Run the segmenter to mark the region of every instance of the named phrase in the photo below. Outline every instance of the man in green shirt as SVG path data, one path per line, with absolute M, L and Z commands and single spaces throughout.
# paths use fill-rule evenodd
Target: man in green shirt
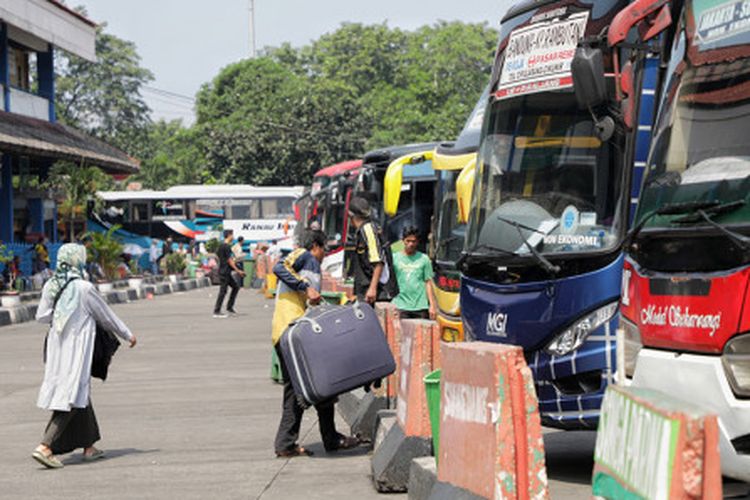
M 404 229 L 402 237 L 404 246 L 403 251 L 395 254 L 393 260 L 395 273 L 399 287 L 399 293 L 393 301 L 401 313 L 401 317 L 407 319 L 436 319 L 436 308 L 432 291 L 431 281 L 433 277 L 432 263 L 428 256 L 418 251 L 419 233 L 417 227 L 411 226 Z

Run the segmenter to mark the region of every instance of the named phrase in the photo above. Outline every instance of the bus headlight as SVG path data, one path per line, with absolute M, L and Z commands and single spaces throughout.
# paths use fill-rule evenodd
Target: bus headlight
M 585 341 L 589 334 L 604 324 L 612 318 L 617 311 L 619 302 L 613 302 L 599 308 L 580 319 L 554 338 L 552 342 L 545 348 L 546 352 L 552 355 L 560 356 L 565 355 L 579 348 Z
M 722 358 L 722 361 L 726 374 L 734 393 L 740 397 L 750 397 L 750 334 L 734 337 L 726 344 Z
M 623 353 L 625 376 L 629 378 L 633 378 L 638 354 L 642 347 L 642 343 L 639 329 L 637 325 L 621 315 L 620 322 L 620 327 L 623 331 L 624 343 L 623 347 L 624 353 Z

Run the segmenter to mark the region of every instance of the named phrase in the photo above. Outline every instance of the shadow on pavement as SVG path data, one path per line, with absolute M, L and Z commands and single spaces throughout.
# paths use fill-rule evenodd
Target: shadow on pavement
M 570 483 L 583 484 L 590 484 L 593 467 L 593 459 L 596 437 L 596 431 L 548 431 L 543 435 L 544 441 L 546 465 L 549 479 Z
M 317 459 L 342 459 L 367 455 L 371 452 L 369 445 L 365 444 L 361 445 L 358 447 L 338 451 L 329 453 L 325 451 L 325 450 L 321 442 L 316 443 L 305 444 L 304 447 L 310 450 L 315 454 L 310 458 L 314 460 Z
M 87 465 L 99 462 L 100 461 L 107 461 L 129 455 L 134 455 L 156 453 L 162 451 L 159 449 L 154 449 L 144 450 L 133 448 L 123 448 L 119 449 L 104 449 L 105 456 L 99 460 L 92 462 L 83 461 L 83 455 L 80 453 L 75 454 L 63 460 L 62 461 L 64 465 L 81 465 L 85 464 Z

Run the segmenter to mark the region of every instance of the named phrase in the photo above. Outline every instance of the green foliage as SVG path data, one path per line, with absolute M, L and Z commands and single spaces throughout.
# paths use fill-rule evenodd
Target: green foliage
M 14 255 L 13 252 L 7 249 L 6 245 L 0 243 L 0 264 L 6 264 L 12 261 Z
M 135 156 L 139 156 L 143 144 L 147 137 L 146 130 L 150 121 L 149 114 L 150 110 L 140 94 L 141 86 L 153 80 L 152 72 L 140 66 L 140 59 L 135 44 L 104 32 L 105 24 L 97 27 L 96 44 L 97 62 L 91 62 L 64 52 L 58 52 L 56 72 L 56 109 L 58 120 L 87 132 Z
M 185 255 L 173 252 L 166 257 L 166 265 L 168 274 L 182 274 L 187 267 L 187 263 Z
M 116 225 L 110 228 L 106 233 L 96 232 L 89 232 L 85 235 L 89 240 L 87 257 L 89 261 L 99 264 L 105 276 L 108 280 L 114 280 L 116 277 L 116 272 L 123 249 L 121 242 L 113 235 L 122 226 Z
M 141 161 L 140 172 L 131 179 L 141 182 L 145 188 L 160 190 L 174 185 L 185 184 L 203 184 L 210 183 L 210 176 L 204 166 L 203 148 L 200 135 L 196 128 L 185 128 L 180 121 L 174 121 L 168 122 L 161 120 L 149 125 L 147 131 L 148 139 L 145 143 L 140 157 Z
M 485 24 L 441 23 L 411 32 L 391 29 L 384 25 L 343 24 L 341 28 L 300 49 L 285 45 L 258 59 L 241 61 L 224 68 L 212 82 L 204 86 L 198 94 L 196 127 L 204 141 L 207 168 L 212 177 L 221 182 L 264 184 L 307 184 L 313 172 L 326 165 L 360 156 L 369 149 L 394 144 L 452 139 L 457 135 L 488 80 L 498 34 Z
M 74 221 L 84 220 L 86 216 L 86 208 L 88 201 L 97 199 L 96 192 L 110 188 L 113 182 L 111 178 L 105 174 L 98 168 L 82 164 L 78 165 L 70 162 L 57 162 L 50 170 L 49 175 L 44 184 L 44 188 L 52 190 L 61 201 L 58 205 L 58 213 L 65 223 L 68 232 L 67 237 L 70 242 L 76 238 L 72 233 Z
M 206 252 L 214 254 L 218 251 L 220 244 L 219 240 L 217 238 L 213 238 L 206 242 L 205 246 Z

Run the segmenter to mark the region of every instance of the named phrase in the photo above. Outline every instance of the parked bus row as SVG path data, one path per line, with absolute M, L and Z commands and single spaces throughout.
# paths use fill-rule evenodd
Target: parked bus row
M 366 154 L 360 164 L 329 169 L 330 179 L 315 186 L 304 203 L 304 225 L 317 219 L 342 255 L 347 236 L 346 208 L 353 195 L 369 199 L 387 242 L 396 243 L 403 225 L 414 224 L 428 232 L 443 339 L 507 343 L 522 346 L 534 376 L 543 424 L 564 429 L 596 429 L 603 395 L 608 384 L 623 383 L 658 389 L 719 414 L 723 474 L 750 481 L 750 286 L 750 208 L 750 156 L 743 136 L 750 94 L 750 11 L 744 1 L 699 0 L 543 1 L 516 4 L 502 19 L 500 40 L 489 85 L 456 142 L 392 147 Z

